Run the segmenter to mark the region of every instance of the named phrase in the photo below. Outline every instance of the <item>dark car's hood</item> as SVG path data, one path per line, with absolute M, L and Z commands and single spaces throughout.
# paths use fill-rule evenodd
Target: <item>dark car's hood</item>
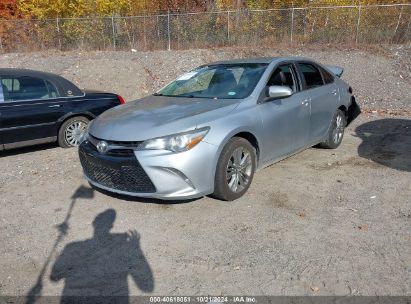
M 233 110 L 239 102 L 239 100 L 219 100 L 199 98 L 191 98 L 155 96 L 150 96 L 139 100 L 133 101 L 106 111 L 96 119 L 93 122 L 90 128 L 90 134 L 98 138 L 116 141 L 139 141 L 181 132 L 194 128 L 199 125 L 212 121 L 227 114 Z

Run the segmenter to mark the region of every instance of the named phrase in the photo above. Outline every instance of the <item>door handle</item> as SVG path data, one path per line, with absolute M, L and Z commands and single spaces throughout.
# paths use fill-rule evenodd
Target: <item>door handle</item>
M 305 106 L 308 106 L 309 102 L 309 99 L 304 99 L 306 100 L 303 100 L 301 104 Z
M 333 95 L 337 95 L 337 90 L 336 89 L 331 92 Z
M 51 105 L 47 107 L 51 108 L 57 108 L 62 106 L 57 104 L 55 105 Z

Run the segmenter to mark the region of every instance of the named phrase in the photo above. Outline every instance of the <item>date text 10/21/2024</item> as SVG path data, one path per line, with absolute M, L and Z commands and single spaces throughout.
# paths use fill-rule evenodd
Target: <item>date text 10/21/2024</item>
M 243 296 L 230 296 L 232 297 L 224 296 L 197 296 L 193 297 L 187 296 L 155 296 L 149 298 L 149 303 L 217 303 L 255 303 L 257 302 L 255 297 Z

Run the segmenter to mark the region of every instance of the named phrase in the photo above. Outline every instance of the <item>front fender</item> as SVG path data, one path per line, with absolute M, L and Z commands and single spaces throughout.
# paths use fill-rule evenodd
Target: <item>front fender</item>
M 257 145 L 259 148 L 260 146 L 261 141 L 259 138 L 256 134 L 256 132 L 250 131 L 250 128 L 244 127 L 238 127 L 234 129 L 233 129 L 227 133 L 226 134 L 222 139 L 219 145 L 218 146 L 217 153 L 216 153 L 212 162 L 214 165 L 212 169 L 213 171 L 213 176 L 215 176 L 215 172 L 219 159 L 224 148 L 230 140 L 232 138 L 241 133 L 248 133 L 252 135 L 256 139 Z M 259 162 L 258 164 L 259 158 L 257 154 L 257 163 L 256 167 L 258 168 L 259 166 Z M 255 152 L 258 153 L 258 151 Z

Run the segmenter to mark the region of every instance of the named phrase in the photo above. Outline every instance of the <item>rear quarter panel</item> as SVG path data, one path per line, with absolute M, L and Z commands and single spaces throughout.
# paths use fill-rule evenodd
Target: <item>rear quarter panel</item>
M 350 94 L 348 90 L 349 88 L 349 84 L 348 84 L 343 80 L 337 77 L 336 76 L 335 84 L 337 85 L 339 93 L 340 98 L 340 102 L 339 106 L 344 105 L 348 110 L 348 108 L 351 104 L 351 99 L 352 95 Z
M 84 97 L 75 98 L 67 102 L 64 106 L 66 108 L 65 115 L 59 119 L 59 125 L 65 120 L 70 117 L 80 115 L 86 116 L 91 119 L 93 119 L 107 110 L 116 106 L 121 105 L 117 95 L 108 93 L 100 93 L 94 92 L 92 93 L 86 93 Z

